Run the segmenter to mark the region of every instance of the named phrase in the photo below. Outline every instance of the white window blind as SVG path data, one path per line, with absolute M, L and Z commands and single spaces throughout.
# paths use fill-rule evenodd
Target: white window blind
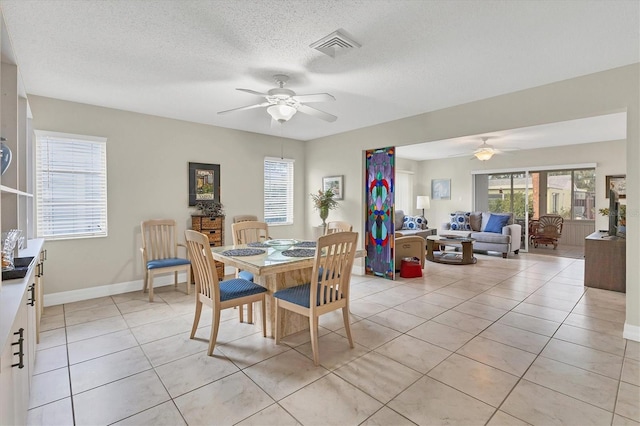
M 288 225 L 293 223 L 294 160 L 288 159 L 271 158 L 267 157 L 264 161 L 264 214 L 265 222 L 271 225 Z
M 94 137 L 36 131 L 36 201 L 37 235 L 48 240 L 107 236 L 107 191 L 106 168 L 106 139 Z
M 396 210 L 402 210 L 407 215 L 412 215 L 415 207 L 415 201 L 413 195 L 413 173 L 406 171 L 396 170 L 395 195 L 395 206 Z

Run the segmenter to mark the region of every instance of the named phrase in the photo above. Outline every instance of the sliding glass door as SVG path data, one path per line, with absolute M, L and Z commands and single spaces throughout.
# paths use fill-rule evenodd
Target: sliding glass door
M 563 237 L 566 233 L 565 242 L 570 245 L 584 245 L 584 237 L 595 231 L 595 168 L 566 168 L 554 170 L 532 170 L 496 172 L 484 174 L 474 174 L 475 195 L 475 209 L 479 211 L 487 211 L 499 213 L 513 213 L 514 221 L 522 226 L 522 236 L 521 247 L 524 251 L 528 250 L 529 222 L 548 214 L 561 215 L 564 221 Z

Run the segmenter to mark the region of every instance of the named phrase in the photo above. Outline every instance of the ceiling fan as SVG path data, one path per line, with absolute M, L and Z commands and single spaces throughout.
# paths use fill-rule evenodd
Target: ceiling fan
M 481 161 L 486 161 L 492 158 L 496 154 L 505 153 L 506 151 L 517 150 L 517 148 L 502 149 L 502 150 L 497 149 L 487 143 L 488 137 L 481 137 L 483 142 L 473 153 L 474 157 L 470 159 L 477 159 Z
M 334 97 L 327 93 L 322 93 L 302 95 L 298 95 L 292 90 L 283 87 L 289 79 L 288 75 L 277 74 L 273 76 L 279 87 L 270 90 L 266 93 L 262 93 L 248 89 L 237 88 L 237 90 L 264 97 L 267 101 L 256 104 L 218 112 L 218 114 L 224 114 L 232 112 L 264 107 L 272 118 L 274 122 L 283 123 L 289 120 L 298 112 L 303 113 L 330 122 L 334 122 L 337 118 L 336 116 L 306 105 L 308 103 L 334 101 Z

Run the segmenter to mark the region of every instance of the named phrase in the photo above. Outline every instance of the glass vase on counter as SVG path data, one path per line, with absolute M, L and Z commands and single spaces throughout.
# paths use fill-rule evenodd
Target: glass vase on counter
M 18 243 L 21 238 L 22 231 L 18 229 L 12 229 L 2 234 L 2 270 L 5 271 L 12 270 L 15 268 L 14 263 L 14 258 L 19 247 Z

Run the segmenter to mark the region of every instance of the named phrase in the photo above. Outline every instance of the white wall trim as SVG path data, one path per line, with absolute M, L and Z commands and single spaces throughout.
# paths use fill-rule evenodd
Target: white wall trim
M 96 298 L 114 295 L 141 290 L 143 285 L 143 280 L 131 281 L 81 289 L 55 293 L 45 294 L 43 298 L 43 303 L 45 307 L 69 303 Z M 173 285 L 173 274 L 154 278 L 154 289 L 160 287 L 169 285 Z M 178 283 L 184 283 L 185 279 L 185 274 L 183 273 L 178 276 Z
M 632 325 L 625 321 L 623 333 L 623 338 L 630 340 L 637 341 L 635 342 L 640 342 L 640 326 Z
M 567 170 L 580 169 L 597 168 L 597 163 L 580 163 L 576 164 L 553 165 L 539 166 L 532 166 L 512 168 L 508 168 L 488 170 L 472 170 L 471 173 L 472 175 L 479 174 L 497 174 L 501 173 L 524 172 L 550 171 L 555 170 Z

